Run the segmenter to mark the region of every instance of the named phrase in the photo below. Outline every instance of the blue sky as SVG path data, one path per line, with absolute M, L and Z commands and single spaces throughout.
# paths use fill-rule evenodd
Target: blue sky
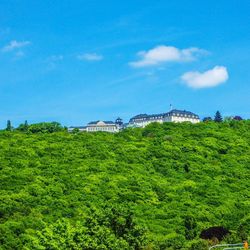
M 219 0 L 201 1 L 195 0 L 157 0 L 129 0 L 125 1 L 109 0 L 73 0 L 36 0 L 1 0 L 0 5 L 0 99 L 1 105 L 0 118 L 0 126 L 4 127 L 9 118 L 15 126 L 27 119 L 29 123 L 45 121 L 58 121 L 65 125 L 81 125 L 93 120 L 113 120 L 120 115 L 126 122 L 131 116 L 141 113 L 168 112 L 170 103 L 176 108 L 193 111 L 203 117 L 209 115 L 213 116 L 216 110 L 220 110 L 224 116 L 237 114 L 250 119 L 250 0 Z

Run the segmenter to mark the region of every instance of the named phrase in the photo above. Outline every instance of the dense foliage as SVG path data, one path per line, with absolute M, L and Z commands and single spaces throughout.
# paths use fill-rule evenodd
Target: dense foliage
M 117 134 L 99 133 L 67 133 L 58 124 L 54 124 L 61 132 L 50 133 L 40 127 L 24 124 L 19 131 L 0 131 L 0 249 L 135 249 L 206 249 L 209 244 L 215 243 L 219 239 L 204 240 L 200 238 L 202 231 L 211 227 L 220 226 L 230 231 L 224 242 L 239 243 L 249 235 L 250 225 L 250 181 L 250 121 L 234 121 L 217 123 L 209 122 L 193 125 L 188 123 L 176 124 L 171 123 L 151 124 L 144 129 L 129 129 Z
M 26 120 L 24 124 L 20 124 L 18 128 L 15 130 L 23 131 L 21 132 L 38 133 L 50 133 L 59 132 L 64 130 L 66 129 L 62 127 L 60 123 L 56 122 L 45 122 L 28 125 L 27 121 Z M 8 132 L 8 125 L 6 129 Z

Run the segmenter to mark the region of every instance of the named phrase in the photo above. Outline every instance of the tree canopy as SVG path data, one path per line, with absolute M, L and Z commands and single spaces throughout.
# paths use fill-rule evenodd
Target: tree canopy
M 222 122 L 223 120 L 223 119 L 221 114 L 218 110 L 215 115 L 214 120 L 216 122 Z
M 153 249 L 160 250 L 167 249 L 202 250 L 219 241 L 233 243 L 244 240 L 249 236 L 250 226 L 249 180 L 250 172 L 250 121 L 233 121 L 219 123 L 209 122 L 197 124 L 183 123 L 179 124 L 169 123 L 160 124 L 154 123 L 143 129 L 138 128 L 128 129 L 116 134 L 100 132 L 94 133 L 68 133 L 56 122 L 52 127 L 45 124 L 28 125 L 28 133 L 24 131 L 0 131 L 0 249 L 137 249 Z M 218 227 L 230 233 L 221 235 L 215 230 L 212 238 L 204 237 L 202 233 Z

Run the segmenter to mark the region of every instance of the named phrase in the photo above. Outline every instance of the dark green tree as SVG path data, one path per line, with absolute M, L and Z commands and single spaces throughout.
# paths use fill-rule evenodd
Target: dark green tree
M 210 117 L 204 117 L 203 120 L 203 122 L 207 122 L 212 121 L 212 118 Z
M 195 218 L 192 216 L 186 216 L 184 220 L 185 232 L 185 237 L 187 240 L 191 240 L 195 238 L 197 234 L 197 224 Z
M 240 116 L 234 116 L 233 120 L 235 120 L 240 121 L 244 119 Z
M 24 125 L 24 126 L 27 131 L 28 128 L 28 123 L 26 119 Z
M 215 115 L 214 120 L 216 122 L 222 122 L 223 120 L 223 119 L 220 112 L 218 110 Z
M 7 124 L 6 131 L 12 131 L 12 127 L 10 119 L 9 121 L 8 119 Z

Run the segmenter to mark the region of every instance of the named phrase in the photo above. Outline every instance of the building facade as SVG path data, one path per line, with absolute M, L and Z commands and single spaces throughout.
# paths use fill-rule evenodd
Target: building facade
M 158 114 L 149 115 L 147 114 L 140 114 L 135 116 L 131 118 L 129 122 L 129 126 L 142 127 L 144 127 L 153 122 L 163 123 L 164 122 L 187 122 L 196 123 L 200 122 L 199 116 L 189 111 L 173 109 L 170 112 Z
M 144 114 L 140 114 L 133 117 L 129 120 L 129 123 L 124 124 L 121 118 L 118 117 L 115 122 L 111 121 L 101 121 L 101 120 L 89 122 L 86 126 L 72 127 L 67 128 L 69 132 L 74 132 L 76 130 L 82 132 L 84 131 L 89 132 L 107 132 L 114 133 L 118 132 L 123 129 L 129 127 L 133 128 L 140 127 L 144 127 L 153 122 L 163 123 L 166 122 L 184 122 L 199 123 L 200 121 L 199 116 L 190 111 L 173 109 L 170 112 L 157 114 L 150 114 L 152 115 Z
M 184 122 L 199 123 L 200 121 L 200 117 L 192 112 L 184 110 L 179 110 L 175 109 L 165 114 L 164 121 L 173 122 Z
M 122 119 L 121 118 L 117 118 L 117 120 L 115 122 L 111 121 L 94 121 L 87 124 L 86 129 L 87 132 L 98 132 L 98 131 L 114 133 L 119 132 L 123 127 Z

